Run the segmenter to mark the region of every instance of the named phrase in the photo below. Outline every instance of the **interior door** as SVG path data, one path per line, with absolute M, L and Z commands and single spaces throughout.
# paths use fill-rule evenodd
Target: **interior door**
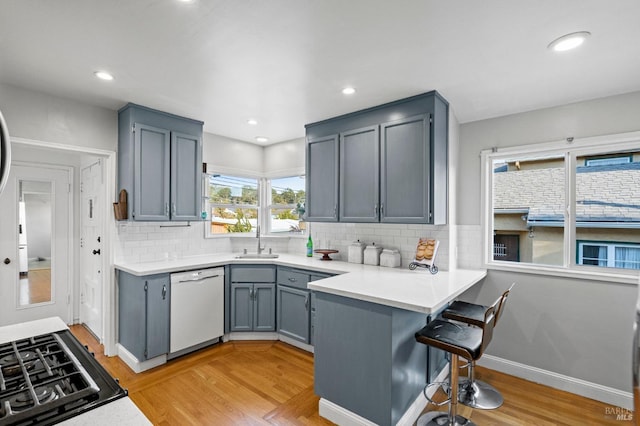
M 0 295 L 0 326 L 55 316 L 60 317 L 66 324 L 71 322 L 70 268 L 71 260 L 70 234 L 72 219 L 70 207 L 71 197 L 70 185 L 72 173 L 71 168 L 21 163 L 15 162 L 12 166 L 6 188 L 0 196 Z M 19 201 L 33 199 L 33 209 L 26 205 L 26 230 L 29 259 L 28 272 L 20 274 L 19 261 Z
M 81 169 L 81 222 L 80 275 L 81 279 L 80 302 L 80 321 L 88 327 L 99 340 L 103 341 L 103 260 L 103 215 L 107 211 L 103 188 L 103 165 L 101 159 L 94 163 Z

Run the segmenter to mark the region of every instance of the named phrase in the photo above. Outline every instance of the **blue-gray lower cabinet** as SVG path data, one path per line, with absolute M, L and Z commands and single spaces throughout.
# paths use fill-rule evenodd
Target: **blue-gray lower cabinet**
M 162 274 L 138 277 L 119 270 L 118 277 L 118 287 L 119 343 L 139 360 L 150 359 L 169 352 L 170 301 L 170 281 L 169 274 Z
M 279 333 L 295 340 L 305 343 L 310 343 L 310 291 L 281 285 L 277 285 L 277 321 Z
M 428 315 L 320 292 L 316 292 L 316 306 L 314 379 L 315 393 L 321 397 L 369 420 L 378 425 L 395 425 L 421 392 L 427 381 L 427 347 L 415 341 L 414 334 L 426 324 Z
M 234 332 L 241 331 L 275 331 L 275 309 L 276 303 L 275 284 L 269 283 L 231 283 L 230 306 L 231 310 L 230 317 L 230 331 Z

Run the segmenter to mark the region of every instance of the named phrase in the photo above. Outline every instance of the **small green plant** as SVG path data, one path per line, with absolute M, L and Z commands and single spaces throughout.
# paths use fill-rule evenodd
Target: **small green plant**
M 237 223 L 233 224 L 226 225 L 227 232 L 232 233 L 251 232 L 252 226 L 248 218 L 244 216 L 244 212 L 239 208 L 236 213 L 237 215 Z

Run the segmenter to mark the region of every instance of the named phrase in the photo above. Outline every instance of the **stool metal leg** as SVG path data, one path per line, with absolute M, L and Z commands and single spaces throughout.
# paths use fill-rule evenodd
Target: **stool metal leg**
M 452 353 L 450 364 L 450 398 L 449 402 L 448 413 L 438 411 L 428 412 L 424 414 L 418 419 L 417 424 L 419 426 L 476 426 L 474 423 L 462 416 L 457 415 L 458 393 L 458 356 Z
M 461 380 L 459 386 L 459 395 L 458 399 L 460 403 L 473 408 L 482 409 L 495 409 L 500 407 L 503 403 L 503 398 L 499 391 L 489 384 L 485 382 L 475 379 L 475 374 L 474 369 L 475 365 L 475 361 L 471 361 L 468 366 L 468 378 Z

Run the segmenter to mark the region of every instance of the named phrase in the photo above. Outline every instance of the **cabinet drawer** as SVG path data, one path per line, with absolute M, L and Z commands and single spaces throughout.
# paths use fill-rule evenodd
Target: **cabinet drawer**
M 278 268 L 278 272 L 277 283 L 280 285 L 284 285 L 297 288 L 306 289 L 309 281 L 309 274 L 304 272 L 281 268 Z
M 314 272 L 310 274 L 310 278 L 309 281 L 315 281 L 327 278 L 334 276 L 335 275 L 330 274 L 326 274 L 318 272 Z
M 231 266 L 231 282 L 258 283 L 275 283 L 275 268 L 269 267 L 245 267 Z

